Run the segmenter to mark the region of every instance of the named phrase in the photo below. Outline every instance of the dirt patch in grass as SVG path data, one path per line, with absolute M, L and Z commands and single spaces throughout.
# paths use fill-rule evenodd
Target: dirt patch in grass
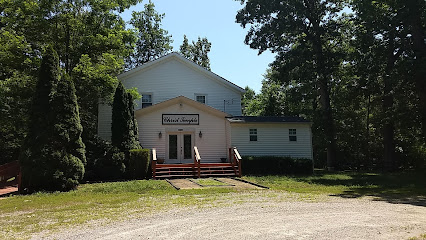
M 245 180 L 239 180 L 231 178 L 203 178 L 201 179 L 173 179 L 167 180 L 174 188 L 178 190 L 183 189 L 196 189 L 215 188 L 219 188 L 221 187 L 235 189 L 237 190 L 242 189 L 265 189 L 260 187 Z

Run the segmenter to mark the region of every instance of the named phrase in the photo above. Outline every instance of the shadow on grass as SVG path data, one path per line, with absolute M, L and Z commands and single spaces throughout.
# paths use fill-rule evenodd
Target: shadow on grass
M 398 173 L 362 173 L 352 172 L 330 173 L 322 171 L 316 171 L 314 175 L 310 177 L 300 178 L 296 178 L 298 181 L 322 185 L 329 186 L 344 186 L 348 189 L 338 194 L 330 195 L 343 198 L 358 198 L 366 196 L 373 197 L 375 200 L 398 204 L 408 204 L 426 207 L 426 172 L 413 171 L 409 171 Z

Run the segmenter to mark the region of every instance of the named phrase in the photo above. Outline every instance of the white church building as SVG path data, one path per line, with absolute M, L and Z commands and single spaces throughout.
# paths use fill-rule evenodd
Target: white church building
M 244 89 L 185 58 L 178 53 L 172 53 L 119 75 L 118 78 L 126 88 L 137 88 L 142 97 L 137 104 L 135 110 L 135 117 L 138 123 L 140 144 L 145 148 L 156 149 L 157 159 L 164 159 L 165 163 L 188 163 L 193 162 L 195 145 L 204 163 L 218 163 L 228 158 L 228 148 L 236 147 L 241 155 L 260 156 L 286 156 L 312 159 L 312 145 L 311 122 L 299 117 L 258 117 L 242 116 L 241 99 Z M 111 136 L 111 118 L 112 114 L 110 106 L 101 104 L 99 108 L 98 125 L 98 134 L 101 138 L 109 140 Z

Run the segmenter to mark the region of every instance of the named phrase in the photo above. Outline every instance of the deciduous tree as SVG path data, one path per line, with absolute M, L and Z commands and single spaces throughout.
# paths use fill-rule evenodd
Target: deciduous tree
M 139 66 L 146 62 L 151 61 L 167 53 L 172 50 L 171 42 L 173 42 L 171 34 L 169 36 L 167 31 L 161 28 L 161 22 L 165 15 L 166 14 L 160 14 L 154 10 L 155 6 L 151 1 L 145 5 L 144 11 L 136 12 L 132 12 L 132 18 L 129 23 L 135 28 L 137 35 L 137 41 L 133 52 L 126 61 L 126 68 L 131 69 Z
M 211 42 L 208 41 L 207 38 L 200 38 L 199 36 L 197 42 L 192 41 L 192 44 L 189 44 L 186 35 L 184 35 L 184 39 L 182 44 L 180 47 L 180 53 L 188 59 L 205 68 L 209 70 L 210 70 L 210 61 L 208 55 L 211 49 Z
M 293 56 L 297 56 L 296 61 L 310 63 L 312 73 L 298 80 L 302 83 L 310 82 L 316 85 L 322 111 L 323 124 L 327 145 L 327 164 L 330 169 L 334 168 L 336 161 L 336 139 L 335 126 L 331 101 L 331 81 L 340 61 L 338 49 L 339 41 L 338 37 L 340 28 L 339 14 L 343 8 L 343 1 L 296 0 L 286 1 L 275 0 L 271 1 L 263 0 L 243 0 L 244 7 L 238 12 L 236 19 L 243 27 L 250 26 L 245 42 L 252 48 L 259 50 L 259 54 L 268 49 L 277 54 L 275 65 L 282 65 Z M 293 55 L 296 51 L 304 54 Z
M 72 0 L 68 1 L 60 0 L 46 1 L 30 0 L 26 1 L 14 0 L 1 1 L 0 8 L 0 71 L 1 111 L 0 122 L 2 127 L 0 131 L 0 149 L 7 151 L 0 158 L 0 162 L 14 160 L 27 130 L 21 127 L 26 125 L 31 98 L 34 94 L 41 52 L 48 45 L 52 45 L 57 51 L 61 69 L 68 73 L 75 84 L 77 97 L 80 107 L 80 117 L 85 130 L 83 135 L 86 139 L 93 138 L 96 133 L 97 111 L 98 99 L 110 103 L 117 83 L 116 75 L 123 70 L 124 59 L 133 51 L 132 45 L 136 40 L 134 32 L 126 28 L 125 23 L 119 14 L 141 0 L 123 0 L 101 1 Z

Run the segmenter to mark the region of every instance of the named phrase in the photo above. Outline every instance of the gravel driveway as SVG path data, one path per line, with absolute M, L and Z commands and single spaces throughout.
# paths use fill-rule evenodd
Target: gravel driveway
M 176 208 L 163 213 L 119 223 L 107 224 L 99 224 L 91 227 L 71 229 L 48 237 L 58 239 L 190 239 L 327 239 L 406 239 L 426 234 L 426 205 L 400 204 L 390 203 L 383 201 L 375 201 L 367 199 L 348 199 L 327 196 L 318 201 L 303 201 L 283 200 L 277 201 L 276 197 L 270 200 L 266 199 L 249 199 L 230 206 L 210 207 L 198 209 L 188 209 Z

